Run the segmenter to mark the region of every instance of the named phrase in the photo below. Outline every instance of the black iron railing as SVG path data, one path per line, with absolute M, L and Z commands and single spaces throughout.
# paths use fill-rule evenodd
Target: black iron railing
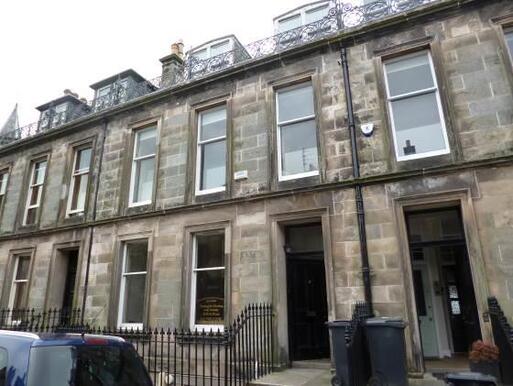
M 76 327 L 80 326 L 82 313 L 80 309 L 51 309 L 47 310 L 27 309 L 0 309 L 0 329 L 4 329 L 25 331 L 54 332 L 62 328 Z
M 119 336 L 132 343 L 143 360 L 156 386 L 170 384 L 179 386 L 192 385 L 244 385 L 271 372 L 273 368 L 273 310 L 271 304 L 251 304 L 244 308 L 231 325 L 213 331 L 165 328 L 145 328 L 141 330 L 132 330 L 113 328 L 104 328 L 80 324 L 80 311 L 75 309 L 73 314 L 55 310 L 39 313 L 32 310 L 10 310 L 0 311 L 4 322 L 2 328 L 22 331 L 39 332 L 70 332 L 112 335 Z M 68 319 L 62 319 L 63 315 L 69 315 Z
M 337 1 L 332 1 L 332 6 L 326 17 L 312 23 L 271 36 L 251 43 L 245 46 L 236 45 L 234 49 L 216 56 L 200 60 L 191 56 L 187 57 L 177 73 L 173 73 L 171 82 L 160 77 L 150 80 L 132 84 L 114 84 L 110 92 L 95 99 L 73 107 L 72 111 L 66 113 L 65 119 L 59 119 L 49 123 L 41 121 L 32 123 L 8 133 L 0 134 L 0 146 L 31 137 L 44 131 L 49 130 L 84 116 L 114 107 L 134 99 L 154 92 L 163 87 L 171 87 L 182 84 L 264 57 L 269 56 L 315 41 L 334 35 L 342 31 L 357 28 L 377 20 L 400 13 L 409 11 L 423 5 L 441 0 L 376 0 L 375 2 L 362 6 L 356 6 Z
M 489 311 L 492 325 L 494 340 L 499 349 L 500 368 L 501 372 L 502 382 L 505 385 L 513 385 L 513 328 L 508 321 L 497 300 L 494 296 L 488 299 Z

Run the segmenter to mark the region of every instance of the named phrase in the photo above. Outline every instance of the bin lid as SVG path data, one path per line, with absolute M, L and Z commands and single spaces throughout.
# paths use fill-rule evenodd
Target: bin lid
M 482 373 L 472 372 L 460 372 L 456 373 L 450 373 L 446 375 L 447 380 L 464 380 L 475 381 L 496 382 L 496 378 L 492 376 L 483 374 Z
M 399 327 L 403 328 L 405 327 L 405 323 L 401 318 L 397 317 L 375 317 L 367 319 L 366 318 L 365 324 L 368 326 L 380 326 L 395 327 Z
M 331 321 L 327 321 L 325 324 L 330 328 L 346 327 L 351 324 L 351 322 L 347 320 L 335 320 Z

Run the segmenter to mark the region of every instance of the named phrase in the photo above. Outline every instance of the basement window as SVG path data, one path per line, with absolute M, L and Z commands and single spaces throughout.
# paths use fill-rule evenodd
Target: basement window
M 191 312 L 191 328 L 201 330 L 210 330 L 215 331 L 223 329 L 225 318 L 225 233 L 221 230 L 219 231 L 213 231 L 194 235 L 192 271 L 191 297 L 192 301 Z
M 440 95 L 431 55 L 429 51 L 424 51 L 386 61 L 384 68 L 388 106 L 391 122 L 395 150 L 398 161 L 416 159 L 446 154 L 450 152 Z
M 147 273 L 148 240 L 139 240 L 139 241 L 127 242 L 123 245 L 123 249 L 119 309 L 118 326 L 124 328 L 142 329 L 144 320 Z
M 317 129 L 315 115 L 313 89 L 310 83 L 298 85 L 278 90 L 276 97 L 277 125 L 278 169 L 278 176 L 280 181 L 295 179 L 319 175 L 317 136 Z

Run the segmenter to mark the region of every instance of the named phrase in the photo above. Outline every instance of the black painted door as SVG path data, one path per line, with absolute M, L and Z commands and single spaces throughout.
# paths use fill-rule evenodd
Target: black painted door
M 325 325 L 328 317 L 325 274 L 323 256 L 292 256 L 288 255 L 287 262 L 288 316 L 289 344 L 290 360 L 301 360 L 329 358 L 329 350 L 328 331 Z

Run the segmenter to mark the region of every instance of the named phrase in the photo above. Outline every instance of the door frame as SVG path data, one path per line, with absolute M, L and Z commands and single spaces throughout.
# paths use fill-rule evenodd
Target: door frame
M 471 190 L 467 189 L 462 189 L 449 192 L 436 194 L 426 194 L 396 198 L 394 204 L 395 220 L 399 235 L 399 242 L 406 298 L 405 303 L 405 313 L 408 323 L 406 333 L 407 355 L 410 371 L 415 374 L 421 374 L 425 372 L 424 360 L 422 348 L 417 310 L 413 288 L 413 276 L 408 235 L 406 225 L 405 211 L 415 209 L 433 209 L 447 207 L 459 207 L 460 209 L 463 229 L 474 289 L 478 314 L 482 336 L 484 340 L 493 340 L 491 324 L 487 315 L 488 309 L 487 301 L 489 294 L 489 289 L 483 256 L 479 238 L 479 234 L 473 206 Z
M 314 222 L 319 222 L 322 228 L 325 275 L 328 313 L 328 320 L 335 320 L 335 300 L 334 275 L 331 246 L 329 207 L 308 210 L 292 211 L 287 213 L 270 215 L 271 225 L 270 229 L 271 251 L 271 257 L 272 297 L 275 308 L 276 315 L 274 322 L 275 345 L 274 349 L 277 365 L 284 367 L 290 366 L 289 344 L 288 321 L 287 291 L 286 272 L 286 255 L 283 247 L 285 242 L 285 227 L 289 225 L 295 225 L 306 224 Z

